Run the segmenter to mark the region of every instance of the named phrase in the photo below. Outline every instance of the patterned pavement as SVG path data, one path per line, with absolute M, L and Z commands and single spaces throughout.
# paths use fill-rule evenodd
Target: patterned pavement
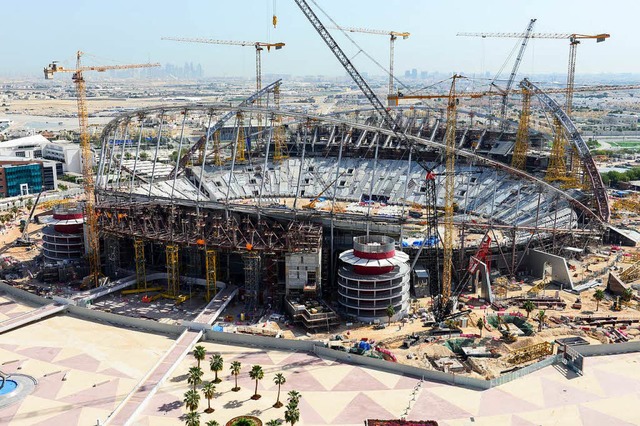
M 130 391 L 174 341 L 168 338 L 81 320 L 67 316 L 57 316 L 0 335 L 0 368 L 6 373 L 21 373 L 35 377 L 39 382 L 34 392 L 19 403 L 0 409 L 0 425 L 27 425 L 31 426 L 48 425 L 95 425 L 98 419 L 103 420 Z M 34 309 L 0 297 L 0 321 Z
M 365 418 L 398 418 L 408 409 L 407 419 L 434 419 L 441 425 L 560 425 L 640 425 L 640 354 L 632 354 L 589 358 L 585 359 L 585 376 L 573 378 L 557 367 L 548 367 L 518 380 L 487 391 L 477 391 L 425 381 L 412 398 L 418 380 L 370 369 L 321 359 L 311 354 L 236 347 L 204 342 L 209 355 L 217 351 L 223 355 L 225 364 L 212 406 L 216 412 L 205 415 L 206 399 L 201 401 L 202 424 L 213 418 L 223 424 L 232 417 L 244 414 L 257 415 L 264 421 L 283 417 L 284 408 L 273 409 L 278 387 L 272 381 L 275 373 L 284 372 L 287 382 L 282 389 L 283 400 L 290 389 L 302 392 L 300 426 L 319 425 L 362 425 Z M 7 333 L 0 336 L 0 369 L 9 373 L 17 372 L 35 377 L 39 382 L 35 392 L 19 403 L 0 410 L 0 425 L 95 425 L 98 419 L 104 420 L 171 346 L 174 340 L 165 337 L 81 320 L 66 316 L 56 316 Z M 185 374 L 196 361 L 188 354 L 132 422 L 137 425 L 182 425 L 180 418 L 186 411 L 182 403 L 183 395 L 188 387 Z M 0 322 L 33 309 L 0 297 Z M 257 401 L 250 400 L 255 384 L 247 377 L 250 366 L 260 364 L 266 373 L 258 388 L 262 398 Z M 241 392 L 231 392 L 233 381 L 228 372 L 232 360 L 241 361 L 243 368 L 239 381 Z M 206 360 L 204 364 L 205 381 L 214 378 Z
M 436 420 L 441 425 L 586 425 L 640 425 L 640 364 L 640 355 L 634 354 L 590 358 L 586 359 L 586 374 L 582 377 L 567 378 L 566 373 L 557 367 L 548 367 L 521 379 L 487 391 L 476 391 L 442 384 L 423 382 L 412 402 L 412 393 L 419 380 L 365 368 L 324 360 L 310 354 L 235 347 L 203 342 L 208 352 L 207 359 L 214 351 L 222 354 L 225 364 L 212 406 L 216 411 L 211 414 L 202 413 L 208 403 L 202 398 L 200 408 L 202 424 L 213 418 L 222 424 L 234 416 L 245 414 L 257 415 L 264 421 L 283 417 L 284 409 L 271 408 L 276 399 L 277 388 L 272 381 L 275 373 L 284 372 L 287 381 L 282 390 L 283 397 L 292 388 L 302 393 L 300 425 L 362 425 L 365 418 L 399 418 L 410 404 L 407 418 L 414 420 Z M 187 389 L 186 372 L 195 362 L 189 354 L 134 421 L 135 425 L 177 425 L 177 419 L 186 412 L 181 402 Z M 266 376 L 257 386 L 262 398 L 258 401 L 251 400 L 255 383 L 249 379 L 248 372 L 253 364 L 262 365 Z M 242 388 L 238 393 L 231 392 L 233 378 L 227 373 L 232 360 L 239 360 L 244 368 L 238 382 Z M 213 372 L 208 371 L 208 361 L 203 364 L 205 381 L 213 379 Z

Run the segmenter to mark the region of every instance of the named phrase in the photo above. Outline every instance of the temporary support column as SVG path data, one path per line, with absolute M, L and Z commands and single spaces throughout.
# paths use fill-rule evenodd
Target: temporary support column
M 244 120 L 242 112 L 238 112 L 236 116 L 237 118 L 237 125 L 238 127 L 237 131 L 236 150 L 236 161 L 241 162 L 245 161 L 246 143 L 244 128 Z
M 245 303 L 248 315 L 251 315 L 256 308 L 258 303 L 258 298 L 260 278 L 260 257 L 257 252 L 249 251 L 243 254 L 243 258 L 245 275 Z
M 146 290 L 147 286 L 146 277 L 146 263 L 144 247 L 144 240 L 136 238 L 134 241 L 134 249 L 136 272 L 136 276 L 137 288 Z
M 217 252 L 212 249 L 206 249 L 206 254 L 205 258 L 206 266 L 206 297 L 207 301 L 211 300 L 211 296 L 210 291 L 213 286 L 213 296 L 217 295 Z
M 168 284 L 167 293 L 171 296 L 177 296 L 179 292 L 180 283 L 179 270 L 179 247 L 175 244 L 167 244 L 166 249 L 166 256 L 167 278 Z

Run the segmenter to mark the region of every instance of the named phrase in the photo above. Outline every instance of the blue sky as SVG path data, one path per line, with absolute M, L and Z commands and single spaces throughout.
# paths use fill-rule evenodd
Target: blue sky
M 181 65 L 187 62 L 201 63 L 207 76 L 255 75 L 253 48 L 179 43 L 159 40 L 161 36 L 176 36 L 255 41 L 284 41 L 285 49 L 263 55 L 263 72 L 303 75 L 344 75 L 344 71 L 292 0 L 277 0 L 278 28 L 274 30 L 271 25 L 273 0 L 118 0 L 98 1 L 6 0 L 2 2 L 0 28 L 0 76 L 40 75 L 43 67 L 52 60 L 59 60 L 71 65 L 75 50 L 80 49 L 94 55 L 96 59 L 87 57 L 87 63 L 102 64 L 144 62 L 148 60 Z M 640 0 L 614 0 L 607 2 L 591 0 L 483 0 L 319 0 L 319 4 L 340 25 L 411 32 L 411 38 L 396 42 L 396 69 L 399 76 L 408 68 L 429 71 L 479 73 L 485 71 L 494 72 L 499 69 L 515 43 L 515 39 L 478 39 L 455 37 L 458 31 L 523 31 L 530 18 L 537 18 L 535 30 L 543 32 L 611 33 L 611 38 L 604 43 L 584 41 L 578 51 L 578 73 L 640 72 L 640 39 L 638 35 Z M 566 74 L 568 43 L 562 40 L 532 40 L 521 68 L 521 75 L 554 72 Z M 353 38 L 370 54 L 386 66 L 388 61 L 388 39 L 384 36 L 353 34 Z M 359 69 L 370 74 L 381 74 L 377 67 L 361 54 L 353 61 Z M 335 37 L 350 57 L 358 50 L 341 35 Z M 326 24 L 328 19 L 318 11 L 319 16 Z

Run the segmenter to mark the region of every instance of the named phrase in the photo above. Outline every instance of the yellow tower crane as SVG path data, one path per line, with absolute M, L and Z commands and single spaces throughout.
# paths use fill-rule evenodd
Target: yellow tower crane
M 445 136 L 445 202 L 443 256 L 442 287 L 442 296 L 441 305 L 445 310 L 451 296 L 451 290 L 453 266 L 454 206 L 455 184 L 455 161 L 456 139 L 457 104 L 458 100 L 456 96 L 456 81 L 464 77 L 457 74 L 453 76 L 447 104 L 447 116 Z
M 93 71 L 104 72 L 110 70 L 133 69 L 140 68 L 159 67 L 160 63 L 99 66 L 82 66 L 81 59 L 83 52 L 78 51 L 76 55 L 76 67 L 72 69 L 64 68 L 54 61 L 44 68 L 45 79 L 52 79 L 54 74 L 60 72 L 72 72 L 72 79 L 75 84 L 77 97 L 78 116 L 80 129 L 80 143 L 82 164 L 83 182 L 86 200 L 85 205 L 85 220 L 87 228 L 85 245 L 89 262 L 90 272 L 89 279 L 93 287 L 99 286 L 100 266 L 99 241 L 97 226 L 97 218 L 94 208 L 95 204 L 93 160 L 88 129 L 88 116 L 86 94 L 86 83 L 83 75 L 84 71 Z
M 522 170 L 526 170 L 526 161 L 529 145 L 529 129 L 530 107 L 531 93 L 528 89 L 523 89 L 522 94 L 522 106 L 518 128 L 511 163 L 512 167 Z
M 554 144 L 549 162 L 548 171 L 546 178 L 549 181 L 562 181 L 565 186 L 574 186 L 577 184 L 579 171 L 579 157 L 576 151 L 572 149 L 571 162 L 571 172 L 569 176 L 567 173 L 567 163 L 564 157 L 565 154 L 565 147 L 568 142 L 562 126 L 558 122 L 554 122 Z M 565 107 L 566 114 L 571 116 L 574 88 L 577 47 L 583 39 L 594 39 L 599 43 L 604 41 L 611 36 L 605 33 L 593 35 L 571 33 L 532 33 L 529 37 L 533 39 L 560 39 L 569 40 L 569 53 Z M 490 38 L 521 38 L 526 34 L 522 33 L 458 33 L 458 36 Z M 554 146 L 558 144 L 563 144 L 563 146 Z M 559 158 L 561 154 L 563 157 Z
M 390 95 L 394 93 L 394 47 L 395 41 L 398 37 L 402 37 L 402 39 L 406 39 L 410 36 L 410 32 L 402 32 L 381 30 L 362 28 L 339 26 L 332 27 L 332 28 L 350 32 L 354 32 L 378 35 L 386 35 L 390 37 L 390 43 L 389 82 L 388 92 Z
M 567 96 L 566 103 L 566 107 L 567 113 L 570 113 L 572 105 L 572 100 L 574 85 L 575 69 L 577 46 L 582 39 L 594 39 L 599 43 L 605 41 L 611 34 L 602 33 L 604 34 L 589 35 L 570 33 L 531 33 L 528 38 L 535 39 L 560 39 L 569 40 L 569 46 L 570 46 L 568 67 L 567 84 L 566 92 Z M 477 33 L 461 32 L 456 36 L 490 38 L 523 38 L 526 33 Z

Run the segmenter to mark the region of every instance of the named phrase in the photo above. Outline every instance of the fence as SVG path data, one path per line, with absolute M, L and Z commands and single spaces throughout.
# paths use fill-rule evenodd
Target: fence
M 637 352 L 640 352 L 640 342 L 627 342 L 625 343 L 606 344 L 577 346 L 573 348 L 581 355 L 585 357 L 598 356 L 621 354 Z
M 560 355 L 552 355 L 542 360 L 512 372 L 506 373 L 496 378 L 490 380 L 489 383 L 490 383 L 489 387 L 495 387 L 509 382 L 517 379 L 551 365 L 559 361 Z

